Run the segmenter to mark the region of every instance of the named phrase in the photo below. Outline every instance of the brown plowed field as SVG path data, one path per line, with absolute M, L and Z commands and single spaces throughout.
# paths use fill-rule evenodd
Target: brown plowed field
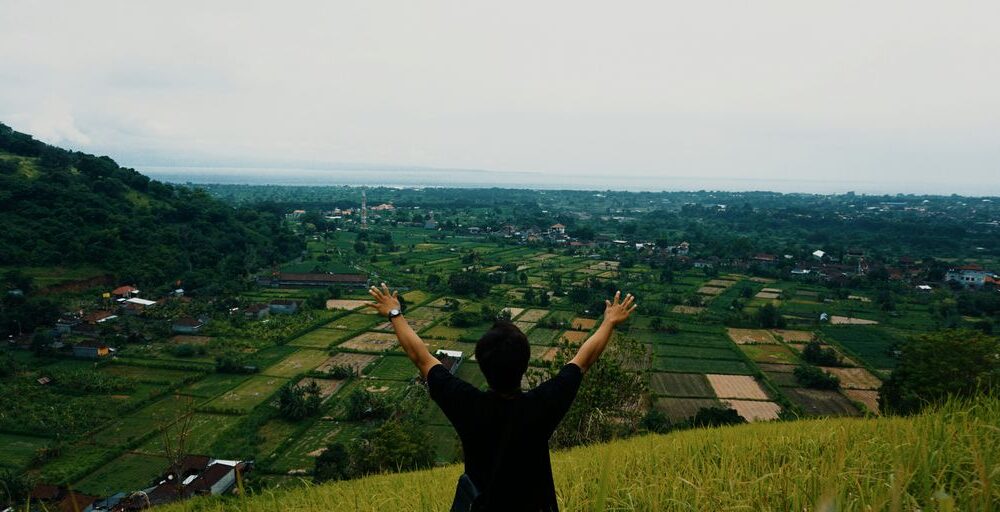
M 770 398 L 753 377 L 747 376 L 725 375 L 709 374 L 705 376 L 713 388 L 715 395 L 721 398 L 750 399 L 753 400 L 766 400 Z

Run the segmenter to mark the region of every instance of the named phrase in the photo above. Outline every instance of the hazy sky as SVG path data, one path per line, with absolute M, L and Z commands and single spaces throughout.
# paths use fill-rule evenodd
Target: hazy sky
M 266 2 L 0 1 L 0 121 L 52 143 L 112 156 L 125 165 L 373 164 L 545 172 L 572 177 L 585 175 L 828 180 L 898 183 L 901 192 L 916 183 L 951 191 L 1000 193 L 1000 2 L 922 1 L 614 1 L 378 1 Z

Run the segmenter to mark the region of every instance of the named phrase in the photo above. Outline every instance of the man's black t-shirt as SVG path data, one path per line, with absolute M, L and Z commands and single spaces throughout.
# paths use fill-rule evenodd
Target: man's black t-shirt
M 533 511 L 558 510 L 549 456 L 548 440 L 574 400 L 582 379 L 581 368 L 571 363 L 563 367 L 559 374 L 531 390 L 512 397 L 505 397 L 491 391 L 482 391 L 453 375 L 442 365 L 436 365 L 428 372 L 427 381 L 432 399 L 439 405 L 460 436 L 464 452 L 466 473 L 481 492 L 491 494 L 488 500 L 490 510 Z M 490 493 L 489 489 L 498 455 L 504 452 Z M 510 432 L 508 446 L 500 446 L 508 427 Z

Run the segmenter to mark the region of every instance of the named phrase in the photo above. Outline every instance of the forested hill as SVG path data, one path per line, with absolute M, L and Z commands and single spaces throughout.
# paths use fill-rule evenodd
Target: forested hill
M 186 288 L 195 290 L 210 285 L 223 283 L 273 262 L 289 258 L 302 250 L 302 242 L 284 227 L 281 212 L 247 206 L 233 208 L 200 190 L 157 182 L 132 169 L 121 167 L 111 159 L 53 147 L 0 123 L 0 267 L 76 266 L 83 265 L 99 268 L 121 280 L 160 288 L 181 280 Z

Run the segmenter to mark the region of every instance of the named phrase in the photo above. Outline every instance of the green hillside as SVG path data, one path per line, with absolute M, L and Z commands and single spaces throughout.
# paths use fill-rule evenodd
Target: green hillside
M 110 274 L 120 281 L 165 288 L 180 279 L 188 290 L 228 281 L 264 266 L 289 259 L 302 249 L 302 242 L 284 227 L 281 211 L 262 207 L 236 209 L 198 189 L 161 183 L 130 169 L 121 167 L 111 159 L 53 147 L 0 123 L 0 270 L 18 269 L 37 280 L 39 286 L 59 282 L 65 273 L 84 268 L 88 275 Z
M 908 418 L 834 419 L 759 424 L 646 436 L 607 444 L 579 448 L 555 454 L 553 464 L 562 510 L 995 510 L 1000 504 L 1000 400 L 988 397 L 971 404 L 952 404 L 934 412 Z M 347 510 L 440 511 L 448 508 L 460 466 L 452 466 L 427 471 L 384 475 L 320 486 L 268 491 L 247 499 L 202 498 L 161 509 L 165 512 L 230 510 L 253 511 L 316 511 Z

